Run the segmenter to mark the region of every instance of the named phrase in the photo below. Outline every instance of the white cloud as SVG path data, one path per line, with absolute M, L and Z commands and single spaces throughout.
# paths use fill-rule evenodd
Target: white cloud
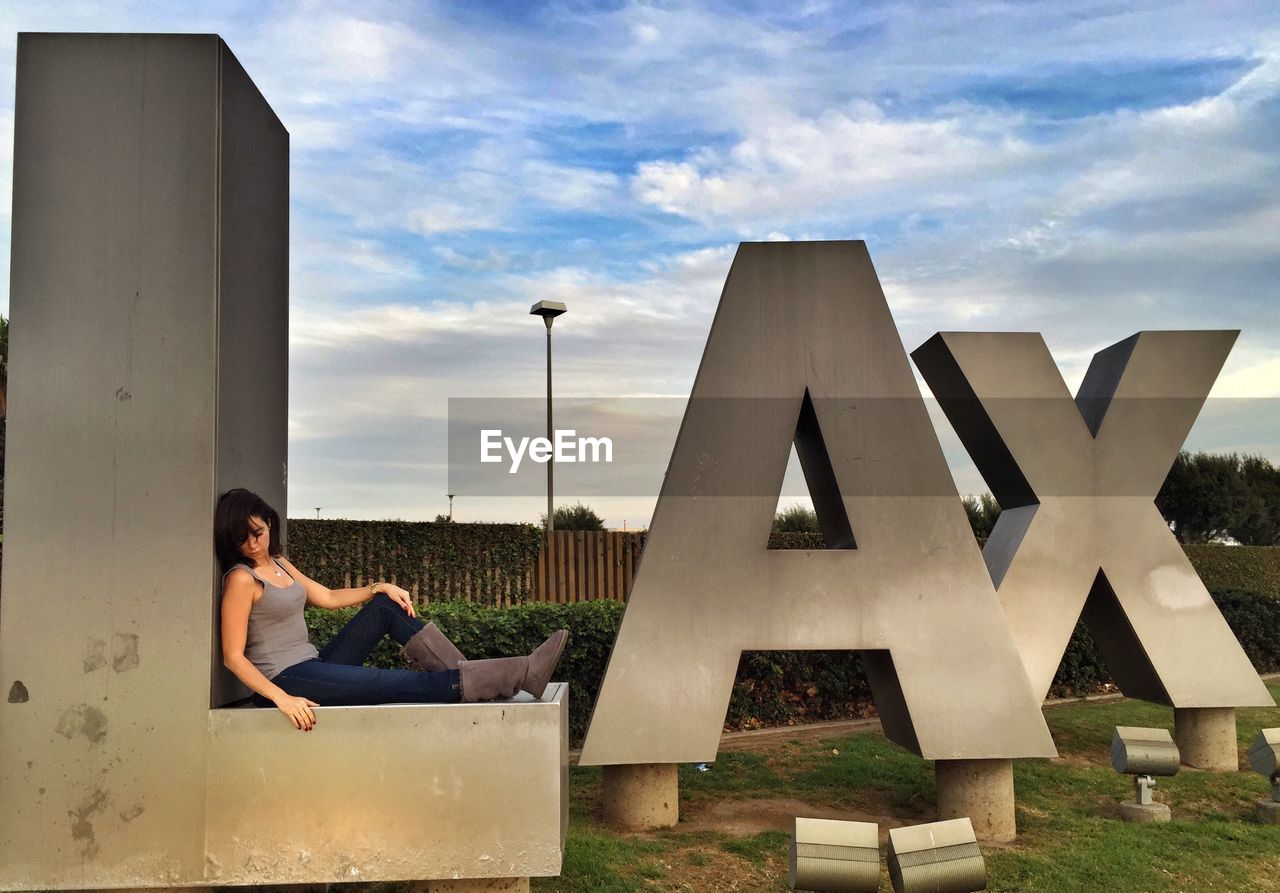
M 600 380 L 593 365 L 598 361 L 612 364 L 608 393 L 678 393 L 679 371 L 691 373 L 733 255 L 733 245 L 684 253 L 653 261 L 643 279 L 621 280 L 581 268 L 560 268 L 534 274 L 498 274 L 492 281 L 492 292 L 505 298 L 467 303 L 436 301 L 426 304 L 380 304 L 355 306 L 313 301 L 296 306 L 291 316 L 291 343 L 297 357 L 309 363 L 328 352 L 376 355 L 384 348 L 410 349 L 427 355 L 439 350 L 442 362 L 424 366 L 417 374 L 425 395 L 503 396 L 510 393 L 515 361 L 506 356 L 513 346 L 537 348 L 540 329 L 532 325 L 527 309 L 534 301 L 551 296 L 568 304 L 570 313 L 556 324 L 556 339 L 573 342 L 576 356 L 588 361 L 587 369 L 569 362 L 564 372 L 566 393 L 597 394 Z M 659 376 L 652 367 L 653 346 L 664 342 L 681 353 L 681 363 L 667 359 Z M 331 373 L 348 379 L 360 371 L 342 362 Z M 537 368 L 543 357 L 536 348 L 524 359 Z M 384 368 L 381 359 L 369 363 Z
M 384 244 L 372 239 L 336 239 L 311 227 L 303 227 L 293 234 L 295 247 L 291 268 L 291 289 L 295 306 L 308 306 L 311 302 L 349 298 L 353 296 L 383 293 L 420 281 L 423 275 L 414 261 L 388 249 Z
M 475 272 L 500 272 L 505 270 L 509 267 L 511 259 L 508 253 L 495 248 L 488 249 L 483 255 L 478 257 L 465 254 L 447 246 L 436 246 L 432 251 L 447 267 Z
M 375 81 L 386 81 L 393 73 L 406 50 L 413 50 L 413 41 L 409 33 L 401 27 L 344 16 L 327 22 L 323 26 L 323 39 L 318 45 L 330 59 L 331 63 L 346 76 Z
M 661 31 L 656 27 L 650 24 L 644 23 L 637 23 L 633 28 L 633 33 L 638 41 L 644 44 L 651 44 L 657 42 L 661 37 Z
M 343 254 L 344 259 L 361 270 L 376 277 L 400 280 L 420 278 L 420 274 L 413 263 L 404 257 L 387 252 L 377 241 L 362 239 L 349 242 Z
M 1019 119 L 973 109 L 936 119 L 892 119 L 875 104 L 861 102 L 848 109 L 828 112 L 814 119 L 800 119 L 786 112 L 753 116 L 752 130 L 727 153 L 704 149 L 681 162 L 659 161 L 640 163 L 633 181 L 633 192 L 640 201 L 707 223 L 722 222 L 749 228 L 760 222 L 791 223 L 831 213 L 850 202 L 862 202 L 869 212 L 873 204 L 881 214 L 899 211 L 905 206 L 952 205 L 961 182 L 981 172 L 989 175 L 1014 171 L 1036 155 L 1031 145 L 1009 135 L 1018 129 Z
M 1280 398 L 1280 353 L 1273 353 L 1270 357 L 1260 360 L 1253 358 L 1253 362 L 1232 371 L 1230 364 L 1215 384 L 1211 394 L 1212 398 L 1235 399 Z
M 525 183 L 523 191 L 551 207 L 561 209 L 602 210 L 616 205 L 620 179 L 611 172 L 561 165 L 535 160 L 524 165 Z
M 445 202 L 439 202 L 409 209 L 406 213 L 404 225 L 411 232 L 428 236 L 442 233 L 481 229 L 495 228 L 498 221 L 494 215 L 482 212 L 477 213 L 461 203 Z

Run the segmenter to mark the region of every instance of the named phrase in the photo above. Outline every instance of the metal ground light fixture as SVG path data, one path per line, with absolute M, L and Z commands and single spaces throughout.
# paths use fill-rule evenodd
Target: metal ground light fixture
M 1129 822 L 1169 822 L 1171 815 L 1169 806 L 1153 801 L 1152 793 L 1156 785 L 1154 776 L 1170 777 L 1178 773 L 1180 766 L 1180 752 L 1167 729 L 1116 727 L 1111 748 L 1111 761 L 1116 773 L 1135 775 L 1135 801 L 1121 804 L 1122 817 Z
M 875 893 L 880 887 L 880 856 L 878 838 L 878 825 L 873 823 L 831 820 L 796 817 L 790 852 L 789 887 L 794 890 L 815 893 Z
M 1270 824 L 1280 824 L 1280 728 L 1262 729 L 1251 745 L 1249 752 L 1249 759 L 1251 767 L 1271 782 L 1271 799 L 1258 802 L 1258 817 L 1262 822 Z
M 971 821 L 967 816 L 961 818 L 890 830 L 887 860 L 891 885 L 894 893 L 972 893 L 986 889 L 987 881 L 985 865 Z

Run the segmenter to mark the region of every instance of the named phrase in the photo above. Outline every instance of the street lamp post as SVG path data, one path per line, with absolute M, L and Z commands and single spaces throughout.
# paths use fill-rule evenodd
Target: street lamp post
M 567 311 L 566 304 L 559 302 L 541 301 L 531 306 L 530 315 L 542 316 L 546 329 L 547 385 L 547 440 L 554 444 L 552 400 L 552 357 L 551 330 L 554 319 Z M 547 541 L 548 591 L 552 589 L 555 581 L 554 562 L 554 449 L 547 463 L 547 512 L 545 525 Z

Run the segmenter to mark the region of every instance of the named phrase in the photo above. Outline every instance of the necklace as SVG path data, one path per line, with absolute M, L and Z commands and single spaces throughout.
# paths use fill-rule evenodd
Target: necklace
M 282 577 L 283 575 L 282 571 L 279 569 L 278 565 L 273 564 L 274 570 L 274 576 L 278 577 Z

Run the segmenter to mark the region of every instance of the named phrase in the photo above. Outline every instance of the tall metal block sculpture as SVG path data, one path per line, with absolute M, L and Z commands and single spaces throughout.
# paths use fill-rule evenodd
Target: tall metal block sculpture
M 541 703 L 322 708 L 315 731 L 299 733 L 274 710 L 217 709 L 242 693 L 221 667 L 216 643 L 218 576 L 212 552 L 212 510 L 219 491 L 245 485 L 285 508 L 287 354 L 288 134 L 223 42 L 216 35 L 23 35 L 19 36 L 13 201 L 12 328 L 5 545 L 0 627 L 0 890 L 66 889 L 518 877 L 559 873 L 565 822 L 567 735 L 564 685 L 552 685 Z
M 0 611 L 0 683 L 10 696 L 0 706 L 0 873 L 0 887 L 148 884 L 159 878 L 190 880 L 184 866 L 203 863 L 205 740 L 211 700 L 234 691 L 212 668 L 214 568 L 210 559 L 212 498 L 225 481 L 253 487 L 283 506 L 286 451 L 288 136 L 232 56 L 216 37 L 142 37 L 23 34 L 18 44 L 11 305 L 13 335 L 6 493 L 6 538 Z
M 1003 510 L 984 550 L 984 557 L 1037 695 L 1046 695 L 1077 620 L 1084 619 L 1124 693 L 1175 707 L 1183 760 L 1203 768 L 1238 769 L 1233 706 L 1274 706 L 1269 694 L 1153 502 L 1238 334 L 1234 331 L 1144 331 L 1096 354 L 1074 399 L 1039 333 L 938 333 L 912 355 Z
M 969 526 L 864 244 L 860 242 L 742 244 L 729 274 L 645 544 L 645 558 L 631 594 L 585 742 L 581 763 L 606 765 L 606 776 L 629 764 L 667 764 L 714 759 L 741 651 L 751 649 L 855 649 L 861 652 L 888 736 L 918 754 L 941 761 L 999 761 L 1008 780 L 1007 833 L 1012 834 L 1012 782 L 1008 758 L 1054 755 L 1055 750 Z M 821 551 L 769 551 L 767 542 L 788 456 L 794 440 L 829 548 Z

